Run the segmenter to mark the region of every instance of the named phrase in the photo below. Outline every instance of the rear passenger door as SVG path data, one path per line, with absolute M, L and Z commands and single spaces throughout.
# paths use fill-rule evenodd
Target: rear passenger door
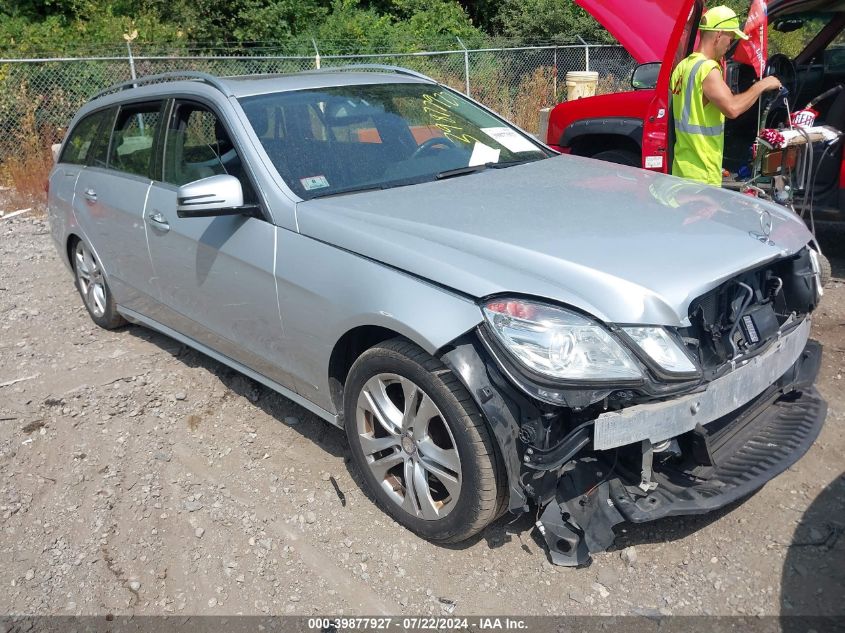
M 105 129 L 106 139 L 110 133 L 111 121 L 114 115 L 113 110 L 100 110 L 86 116 L 75 125 L 63 147 L 55 169 L 51 173 L 49 187 L 49 205 L 51 216 L 51 228 L 54 238 L 58 241 L 67 234 L 67 221 L 73 212 L 74 194 L 78 178 L 93 153 L 93 148 Z
M 281 321 L 274 277 L 275 237 L 276 227 L 264 219 L 242 215 L 196 218 L 178 218 L 176 211 L 178 186 L 214 175 L 229 174 L 237 177 L 242 184 L 245 205 L 259 202 L 252 181 L 222 120 L 209 106 L 191 101 L 175 101 L 171 114 L 164 143 L 162 176 L 154 182 L 149 194 L 145 217 L 148 239 L 160 302 L 158 321 L 286 386 L 290 386 L 283 351 Z
M 92 156 L 77 180 L 74 207 L 77 219 L 106 271 L 110 287 L 118 304 L 142 313 L 147 313 L 154 309 L 155 293 L 152 283 L 152 267 L 147 249 L 143 211 L 157 163 L 157 150 L 165 100 L 127 104 L 110 111 L 112 124 L 104 129 L 92 150 Z

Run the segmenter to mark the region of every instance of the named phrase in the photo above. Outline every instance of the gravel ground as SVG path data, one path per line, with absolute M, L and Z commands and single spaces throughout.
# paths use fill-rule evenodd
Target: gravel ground
M 347 459 L 344 435 L 292 403 L 177 342 L 137 326 L 104 332 L 91 322 L 51 242 L 45 220 L 24 216 L 0 222 L 0 555 L 0 613 L 39 614 L 453 614 L 843 614 L 845 590 L 845 452 L 843 372 L 845 353 L 845 255 L 834 252 L 834 280 L 815 319 L 814 334 L 826 347 L 819 388 L 831 404 L 826 426 L 807 456 L 748 500 L 707 517 L 669 519 L 645 526 L 619 526 L 616 545 L 583 569 L 553 567 L 532 530 L 532 518 L 502 519 L 470 542 L 454 547 L 433 546 L 391 521 L 358 489 L 358 476 Z

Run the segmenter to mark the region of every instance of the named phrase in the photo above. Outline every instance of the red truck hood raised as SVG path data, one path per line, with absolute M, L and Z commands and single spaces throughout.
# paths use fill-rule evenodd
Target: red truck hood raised
M 575 0 L 577 4 L 588 12 L 614 36 L 639 63 L 662 61 L 665 55 L 669 39 L 677 21 L 686 18 L 691 5 L 691 0 L 628 0 L 624 3 L 617 0 Z

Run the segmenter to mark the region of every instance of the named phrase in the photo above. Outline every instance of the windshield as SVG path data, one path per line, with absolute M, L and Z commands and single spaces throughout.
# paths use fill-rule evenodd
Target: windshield
M 304 199 L 374 188 L 388 188 L 472 172 L 461 168 L 510 165 L 549 157 L 550 153 L 529 137 L 449 89 L 433 84 L 394 83 L 390 84 L 356 85 L 274 93 L 242 98 L 240 102 L 259 139 L 280 175 L 291 189 Z
M 783 54 L 792 59 L 796 58 L 819 34 L 822 30 L 836 18 L 836 14 L 802 13 L 800 14 L 789 14 L 778 19 L 772 20 L 768 42 L 768 55 Z

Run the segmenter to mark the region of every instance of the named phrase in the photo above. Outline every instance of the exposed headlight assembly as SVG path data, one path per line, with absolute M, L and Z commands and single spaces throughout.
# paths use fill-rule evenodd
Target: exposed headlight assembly
M 521 363 L 534 372 L 553 379 L 596 383 L 639 380 L 643 377 L 639 367 L 630 354 L 599 324 L 576 313 L 554 306 L 518 299 L 496 299 L 483 306 L 484 315 L 500 343 Z
M 663 327 L 641 327 L 623 327 L 622 329 L 643 352 L 655 363 L 666 372 L 674 374 L 695 374 L 698 370 L 693 363 Z

